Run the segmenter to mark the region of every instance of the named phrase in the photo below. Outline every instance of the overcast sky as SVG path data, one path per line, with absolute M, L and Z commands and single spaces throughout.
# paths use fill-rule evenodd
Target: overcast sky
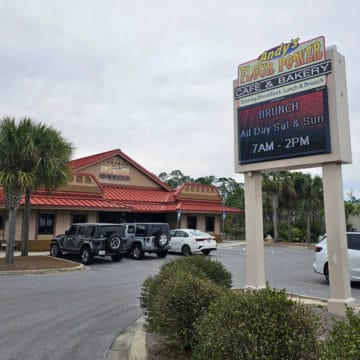
M 360 198 L 360 101 L 359 0 L 246 1 L 240 0 L 151 0 L 0 0 L 0 116 L 29 117 L 36 121 L 52 125 L 75 146 L 74 158 L 119 148 L 155 175 L 177 169 L 192 177 L 211 175 L 218 177 L 232 177 L 239 181 L 243 180 L 242 175 L 234 173 L 234 153 L 232 81 L 236 78 L 238 65 L 256 58 L 262 52 L 299 36 L 301 42 L 323 35 L 327 46 L 334 45 L 346 57 L 349 107 L 352 142 L 353 164 L 343 166 L 344 191 L 354 190 Z

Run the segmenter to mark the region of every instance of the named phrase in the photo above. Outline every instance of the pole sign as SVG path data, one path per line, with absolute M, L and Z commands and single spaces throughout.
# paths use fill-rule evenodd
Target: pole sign
M 234 98 L 237 120 L 238 164 L 248 164 L 273 160 L 327 153 L 331 153 L 327 82 L 327 75 L 331 73 L 331 61 L 326 59 L 325 42 L 324 37 L 320 37 L 299 44 L 299 39 L 294 39 L 262 53 L 256 60 L 248 62 L 239 66 L 238 77 L 234 86 Z

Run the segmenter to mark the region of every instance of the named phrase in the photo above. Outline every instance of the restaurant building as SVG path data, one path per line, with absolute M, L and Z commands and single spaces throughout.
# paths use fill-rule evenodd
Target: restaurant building
M 215 186 L 185 183 L 178 188 L 174 190 L 119 149 L 101 153 L 70 161 L 71 177 L 67 185 L 55 191 L 48 193 L 43 190 L 34 191 L 31 196 L 30 226 L 29 233 L 29 251 L 47 250 L 52 237 L 67 230 L 72 223 L 83 222 L 110 222 L 114 223 L 129 222 L 169 222 L 170 229 L 179 227 L 188 228 L 196 228 L 211 233 L 219 240 L 221 231 L 223 216 L 230 214 L 242 213 L 242 210 L 222 205 L 224 201 Z M 7 230 L 6 212 L 3 193 L 1 189 L 0 198 L 0 242 L 6 242 Z M 19 248 L 21 240 L 24 199 L 22 199 L 17 215 L 15 242 Z

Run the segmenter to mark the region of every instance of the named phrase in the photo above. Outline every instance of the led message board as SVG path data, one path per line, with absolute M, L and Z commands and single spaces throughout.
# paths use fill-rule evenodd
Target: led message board
M 331 61 L 326 59 L 325 42 L 323 36 L 300 44 L 298 39 L 292 40 L 288 43 L 263 52 L 256 60 L 239 65 L 238 78 L 234 83 L 234 101 L 236 112 L 237 161 L 239 165 L 318 154 L 331 153 L 331 147 L 328 104 L 327 75 L 331 73 Z
M 330 152 L 329 118 L 328 109 L 327 88 L 323 87 L 316 90 L 312 90 L 278 100 L 238 108 L 238 124 L 239 154 L 238 159 L 241 164 L 285 158 L 297 156 L 310 155 Z

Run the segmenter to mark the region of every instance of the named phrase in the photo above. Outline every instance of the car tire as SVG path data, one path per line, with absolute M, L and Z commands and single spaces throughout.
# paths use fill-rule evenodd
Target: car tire
M 210 250 L 203 250 L 202 253 L 206 256 L 210 254 Z
M 184 245 L 181 250 L 182 255 L 184 256 L 188 256 L 192 255 L 192 253 L 190 247 L 188 245 Z
M 167 256 L 168 252 L 167 250 L 163 250 L 165 251 L 161 251 L 157 252 L 157 256 L 160 258 L 165 258 Z
M 140 260 L 144 258 L 145 254 L 142 248 L 141 244 L 135 244 L 132 251 L 132 257 L 136 260 Z
M 80 255 L 82 263 L 85 265 L 91 264 L 93 261 L 93 254 L 91 252 L 89 247 L 87 246 L 86 246 L 82 248 L 80 252 Z
M 107 241 L 108 248 L 112 251 L 117 251 L 121 248 L 122 244 L 122 240 L 120 236 L 116 234 L 111 234 L 113 235 L 110 235 Z
M 122 255 L 118 254 L 116 255 L 111 255 L 111 257 L 113 261 L 113 262 L 117 262 L 121 261 L 122 257 Z
M 62 253 L 58 245 L 58 244 L 53 243 L 55 244 L 51 244 L 50 249 L 50 255 L 54 257 L 61 257 Z
M 330 281 L 329 276 L 329 272 L 328 263 L 326 263 L 324 269 L 324 275 L 327 283 L 329 284 Z
M 154 236 L 154 242 L 157 247 L 161 248 L 165 247 L 168 243 L 169 241 L 168 237 L 166 233 L 162 233 L 162 234 L 159 233 Z

